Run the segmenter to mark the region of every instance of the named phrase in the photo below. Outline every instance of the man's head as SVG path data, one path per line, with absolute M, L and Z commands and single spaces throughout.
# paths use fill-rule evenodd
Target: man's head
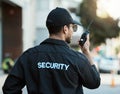
M 48 16 L 46 21 L 46 25 L 49 31 L 50 35 L 51 35 L 55 34 L 54 35 L 58 34 L 62 34 L 60 33 L 64 34 L 65 41 L 69 43 L 70 43 L 70 42 L 72 35 L 73 31 L 76 31 L 77 27 L 77 25 L 81 25 L 79 23 L 73 20 L 71 16 L 67 10 L 63 8 L 58 8 L 58 7 L 54 9 L 48 14 Z

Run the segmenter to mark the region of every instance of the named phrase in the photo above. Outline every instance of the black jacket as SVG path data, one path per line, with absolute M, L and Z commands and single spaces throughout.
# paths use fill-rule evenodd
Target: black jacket
M 83 92 L 82 85 L 88 88 L 93 89 L 99 87 L 100 83 L 100 76 L 95 66 L 93 65 L 91 66 L 88 60 L 83 54 L 73 50 L 63 41 L 59 40 L 51 39 L 49 38 L 42 42 L 40 45 L 30 49 L 23 53 L 19 58 L 16 63 L 11 72 L 7 78 L 4 84 L 3 89 L 4 94 L 21 94 L 22 91 L 21 90 L 25 85 L 27 86 L 28 94 L 83 94 Z

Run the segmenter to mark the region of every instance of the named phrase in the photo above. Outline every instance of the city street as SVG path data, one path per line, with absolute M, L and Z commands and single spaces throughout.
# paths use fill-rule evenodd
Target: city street
M 84 94 L 120 94 L 120 75 L 105 74 L 100 74 L 101 76 L 101 86 L 99 88 L 95 89 L 90 89 L 84 88 Z M 2 71 L 0 71 L 0 94 L 4 94 L 2 92 L 2 86 L 5 80 L 5 79 L 7 76 L 5 73 L 4 75 Z M 27 94 L 26 91 L 25 87 L 23 90 L 23 94 Z M 113 81 L 112 79 L 113 77 Z
M 77 87 L 74 83 L 76 83 L 76 78 L 75 74 L 80 75 L 80 81 L 78 83 L 87 81 L 90 85 L 95 87 L 94 83 L 100 81 L 96 78 L 93 78 L 96 76 L 95 69 L 88 68 L 85 66 L 89 64 L 89 68 L 94 63 L 97 68 L 98 72 L 111 72 L 109 73 L 100 73 L 101 83 L 99 87 L 95 89 L 90 89 L 83 87 L 84 94 L 120 94 L 120 41 L 120 12 L 118 11 L 120 8 L 120 0 L 58 0 L 0 0 L 0 94 L 3 94 L 2 89 L 3 86 L 8 74 L 3 73 L 5 72 L 8 73 L 7 70 L 12 68 L 16 62 L 21 64 L 15 64 L 18 66 L 14 70 L 15 74 L 20 73 L 18 74 L 24 76 L 26 80 L 22 82 L 28 83 L 30 88 L 27 90 L 33 93 L 33 91 L 41 92 L 42 90 L 46 91 L 45 89 L 47 88 L 49 92 L 58 90 L 57 94 L 65 89 L 61 87 L 59 91 L 58 85 L 64 84 L 68 89 L 67 82 Z M 64 71 L 69 71 L 69 69 L 75 69 L 67 76 L 71 78 L 69 79 L 67 78 L 62 78 L 65 73 Z M 16 82 L 17 84 L 13 86 L 20 88 L 19 83 L 13 79 L 13 81 L 9 80 L 9 83 L 5 86 L 13 87 L 9 84 Z M 22 94 L 28 94 L 25 86 L 22 90 Z M 84 75 L 84 70 L 86 71 L 88 76 Z M 91 80 L 91 76 L 93 76 L 92 83 L 88 80 Z M 53 85 L 54 82 L 59 84 L 57 85 Z M 54 80 L 54 76 L 59 78 Z M 56 71 L 60 72 L 59 76 Z M 50 89 L 55 87 L 53 91 Z M 72 89 L 70 88 L 70 92 L 72 93 Z M 49 84 L 48 78 L 51 82 Z M 36 82 L 37 86 L 33 84 Z M 72 63 L 77 62 L 81 64 L 74 63 Z M 77 72 L 79 73 L 74 73 L 74 71 Z M 87 80 L 84 79 L 86 76 Z M 69 87 L 74 87 L 72 86 L 69 85 Z M 65 47 L 68 45 L 70 47 Z M 62 76 L 61 79 L 59 77 Z M 81 81 L 82 79 L 85 81 Z M 98 81 L 94 81 L 97 79 Z M 119 74 L 118 76 L 117 71 Z M 84 56 L 81 55 L 84 54 Z

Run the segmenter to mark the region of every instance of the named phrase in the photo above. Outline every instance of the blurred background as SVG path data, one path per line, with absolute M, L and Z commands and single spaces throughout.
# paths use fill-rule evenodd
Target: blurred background
M 46 26 L 46 18 L 49 12 L 54 8 L 59 7 L 63 7 L 67 9 L 71 14 L 74 19 L 78 21 L 83 25 L 79 26 L 77 32 L 74 33 L 72 41 L 70 45 L 73 49 L 80 51 L 79 47 L 78 46 L 78 41 L 82 33 L 89 27 L 90 35 L 90 40 L 91 44 L 90 51 L 91 49 L 93 59 L 98 70 L 100 72 L 102 85 L 98 89 L 94 90 L 90 90 L 86 88 L 84 88 L 85 92 L 85 94 L 119 94 L 120 90 L 120 12 L 118 11 L 120 8 L 120 1 L 118 0 L 64 0 L 0 0 L 0 94 L 2 94 L 2 86 L 6 77 L 13 66 L 18 57 L 26 50 L 30 48 L 40 44 L 43 40 L 49 37 L 48 32 Z M 26 94 L 25 90 L 24 88 L 24 93 Z M 90 25 L 91 21 L 93 23 Z

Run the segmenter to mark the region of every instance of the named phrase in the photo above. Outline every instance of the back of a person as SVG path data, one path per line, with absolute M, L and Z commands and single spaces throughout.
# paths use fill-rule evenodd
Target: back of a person
M 90 45 L 89 40 L 89 35 L 86 36 L 86 41 L 83 46 L 79 45 L 83 53 L 84 54 L 71 50 L 71 49 L 68 45 L 71 41 L 73 33 L 77 30 L 77 29 L 76 25 L 80 25 L 81 24 L 72 19 L 71 15 L 69 13 L 66 9 L 56 7 L 58 8 L 53 9 L 48 15 L 46 22 L 46 25 L 50 35 L 48 39 L 44 40 L 40 45 L 30 49 L 26 51 L 19 57 L 7 78 L 4 84 L 2 89 L 4 94 L 22 94 L 22 89 L 26 84 L 27 88 L 28 94 L 83 94 L 83 90 L 82 86 L 92 89 L 98 88 L 100 84 L 100 76 L 92 60 L 91 55 L 89 49 Z
M 77 82 L 81 79 L 78 80 L 78 75 L 77 70 L 75 65 L 75 61 L 76 55 L 71 49 L 66 48 L 66 46 L 64 46 L 57 44 L 52 44 L 46 43 L 48 44 L 42 44 L 39 46 L 35 48 L 37 49 L 33 51 L 31 50 L 29 51 L 29 55 L 28 57 L 32 59 L 29 65 L 26 66 L 29 66 L 30 71 L 26 70 L 27 71 L 26 78 L 27 78 L 26 81 L 29 86 L 26 87 L 28 87 L 29 94 L 33 94 L 31 93 L 38 94 L 76 94 L 78 85 L 81 82 Z M 34 66 L 36 66 L 37 64 L 36 71 Z M 33 81 L 31 83 L 31 85 L 29 81 Z M 32 89 L 30 86 L 33 85 Z M 83 92 L 81 91 L 79 87 L 79 91 Z M 29 77 L 32 76 L 34 77 Z

